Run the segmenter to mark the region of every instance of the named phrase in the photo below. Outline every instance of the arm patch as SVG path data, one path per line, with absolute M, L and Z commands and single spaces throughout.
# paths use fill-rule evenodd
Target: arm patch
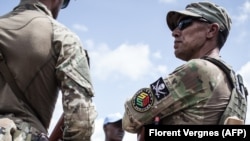
M 167 87 L 162 78 L 161 76 L 159 79 L 150 85 L 150 87 L 152 91 L 152 92 L 155 96 L 158 101 L 165 97 L 169 94 L 169 91 Z
M 138 90 L 134 96 L 132 97 L 131 104 L 135 111 L 136 110 L 138 112 L 142 113 L 147 111 L 153 106 L 154 102 L 153 94 L 152 93 L 150 89 L 148 88 L 143 88 L 139 90 Z

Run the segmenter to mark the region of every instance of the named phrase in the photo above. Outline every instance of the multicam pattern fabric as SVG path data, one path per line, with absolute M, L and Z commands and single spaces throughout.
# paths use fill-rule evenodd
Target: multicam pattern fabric
M 210 62 L 200 59 L 194 59 L 189 61 L 185 64 L 179 67 L 172 73 L 167 77 L 163 80 L 166 84 L 169 94 L 165 97 L 158 101 L 155 97 L 154 104 L 151 109 L 144 113 L 138 112 L 134 110 L 131 104 L 131 98 L 125 104 L 125 111 L 123 119 L 123 128 L 127 131 L 133 133 L 137 133 L 138 131 L 143 125 L 153 123 L 154 117 L 159 116 L 161 119 L 160 124 L 165 124 L 217 124 L 224 110 L 228 103 L 231 92 L 231 89 L 226 76 L 219 68 Z
M 82 140 L 90 140 L 90 136 L 92 135 L 94 128 L 94 119 L 98 116 L 94 106 L 92 102 L 92 98 L 94 94 L 93 88 L 91 84 L 91 80 L 89 72 L 89 69 L 86 51 L 82 47 L 80 40 L 77 36 L 68 29 L 59 23 L 53 20 L 54 34 L 54 43 L 56 48 L 59 52 L 59 57 L 56 66 L 57 71 L 57 75 L 61 82 L 61 88 L 63 95 L 63 102 L 65 126 L 64 139 L 70 139 L 68 140 L 76 139 L 75 136 L 83 137 Z
M 16 126 L 15 124 L 11 119 L 7 118 L 1 118 L 0 121 L 0 140 L 3 141 L 10 141 L 12 140 L 11 131 L 16 130 Z
M 13 114 L 9 114 L 5 116 L 7 117 L 0 117 L 0 141 L 47 141 L 49 140 L 46 134 L 40 133 L 34 128 L 30 126 L 30 124 L 19 119 L 14 120 L 10 119 L 13 118 Z
M 172 31 L 176 27 L 177 23 L 174 23 L 178 21 L 177 19 L 181 17 L 179 16 L 189 16 L 199 18 L 204 18 L 209 21 L 212 22 L 218 23 L 220 26 L 220 30 L 222 31 L 226 29 L 226 30 L 230 31 L 231 27 L 231 23 L 232 23 L 231 19 L 227 13 L 225 8 L 222 7 L 208 1 L 207 2 L 203 1 L 205 2 L 200 2 L 188 4 L 185 9 L 186 10 L 180 11 L 170 11 L 168 14 L 166 18 L 168 26 Z
M 62 93 L 65 126 L 64 131 L 64 140 L 75 140 L 73 141 L 83 140 L 88 141 L 93 133 L 94 127 L 94 121 L 97 116 L 97 112 L 93 103 L 92 99 L 94 92 L 91 80 L 88 59 L 88 53 L 83 47 L 79 37 L 63 25 L 53 19 L 50 11 L 41 3 L 36 0 L 21 0 L 20 4 L 14 10 L 0 18 L 0 35 L 2 48 L 10 69 L 15 76 L 17 83 L 21 90 L 25 91 L 25 96 L 30 100 L 30 104 L 34 107 L 35 112 L 30 109 L 16 98 L 16 97 L 0 75 L 0 86 L 1 90 L 0 97 L 0 116 L 9 113 L 13 113 L 14 117 L 22 119 L 41 132 L 47 133 L 58 96 L 59 87 Z M 7 109 L 1 107 L 9 107 Z

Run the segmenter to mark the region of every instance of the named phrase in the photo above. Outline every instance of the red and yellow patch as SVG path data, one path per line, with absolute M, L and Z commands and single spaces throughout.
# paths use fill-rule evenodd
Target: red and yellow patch
M 152 106 L 154 102 L 153 94 L 149 88 L 143 88 L 136 92 L 136 93 L 133 97 L 131 101 L 132 105 L 132 106 L 136 111 L 141 112 L 145 112 L 149 110 Z

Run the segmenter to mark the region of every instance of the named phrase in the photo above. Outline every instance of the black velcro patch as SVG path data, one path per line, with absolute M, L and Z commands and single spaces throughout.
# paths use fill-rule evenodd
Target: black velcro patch
M 150 85 L 151 89 L 153 93 L 156 97 L 156 99 L 159 101 L 160 100 L 169 94 L 169 91 L 167 87 L 162 78 L 161 76 L 159 79 Z

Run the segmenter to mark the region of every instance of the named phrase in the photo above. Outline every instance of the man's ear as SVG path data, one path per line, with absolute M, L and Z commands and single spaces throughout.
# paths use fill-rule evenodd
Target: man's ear
M 207 38 L 213 38 L 213 37 L 218 35 L 220 26 L 219 25 L 218 23 L 214 23 L 210 24 L 207 34 Z

